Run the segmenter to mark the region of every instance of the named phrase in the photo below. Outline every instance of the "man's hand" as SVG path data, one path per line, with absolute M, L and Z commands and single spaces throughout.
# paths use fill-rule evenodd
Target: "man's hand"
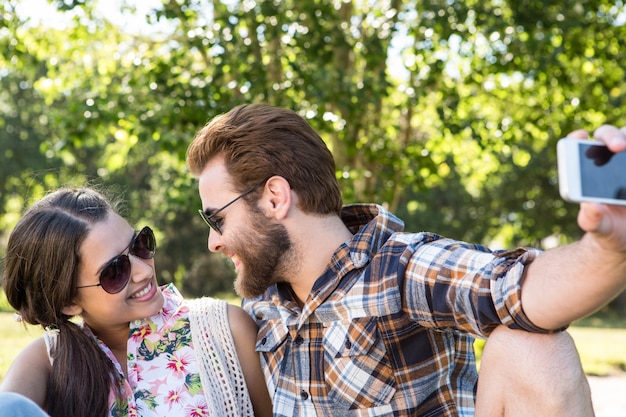
M 626 206 L 605 205 L 596 203 L 581 203 L 580 211 L 578 217 L 578 223 L 582 230 L 592 234 L 596 238 L 603 249 L 626 253 Z M 598 141 L 602 142 L 614 153 L 626 151 L 626 127 L 619 129 L 617 127 L 609 125 L 603 125 L 594 132 L 594 138 Z M 583 130 L 578 130 L 569 134 L 568 137 L 583 139 L 588 138 L 588 133 Z
M 578 219 L 578 226 L 586 233 L 578 242 L 546 251 L 526 267 L 524 281 L 522 285 L 522 303 L 527 316 L 535 325 L 547 329 L 559 329 L 575 320 L 590 314 L 609 302 L 626 288 L 626 206 L 610 205 L 586 202 L 581 204 Z M 626 151 L 626 128 L 620 129 L 607 125 L 595 130 L 595 139 L 604 143 L 614 153 Z M 568 137 L 580 139 L 588 138 L 587 132 L 579 130 L 571 133 Z

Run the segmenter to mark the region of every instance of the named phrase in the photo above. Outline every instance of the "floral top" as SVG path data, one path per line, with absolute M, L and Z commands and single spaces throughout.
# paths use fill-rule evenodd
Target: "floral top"
M 169 284 L 162 288 L 165 301 L 162 310 L 156 315 L 147 319 L 131 321 L 127 350 L 128 380 L 124 376 L 121 366 L 109 348 L 96 337 L 86 325 L 83 329 L 86 333 L 93 337 L 115 365 L 121 375 L 125 400 L 121 401 L 112 391 L 109 397 L 110 417 L 135 416 L 149 417 L 154 416 L 180 416 L 201 417 L 210 415 L 201 382 L 191 334 L 189 316 L 189 306 L 183 302 L 183 297 L 173 285 Z

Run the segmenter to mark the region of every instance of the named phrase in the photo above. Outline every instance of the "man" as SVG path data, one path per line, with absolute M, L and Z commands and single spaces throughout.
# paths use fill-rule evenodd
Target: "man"
M 198 177 L 203 219 L 212 228 L 208 241 L 209 249 L 232 258 L 237 274 L 235 287 L 259 327 L 257 342 L 276 416 L 323 415 L 474 416 L 477 375 L 471 336 L 488 337 L 499 324 L 536 333 L 555 332 L 607 302 L 626 286 L 626 208 L 582 204 L 578 224 L 588 233 L 577 243 L 542 253 L 538 250 L 492 251 L 484 247 L 455 241 L 430 233 L 403 233 L 403 223 L 379 205 L 342 206 L 333 157 L 318 134 L 300 116 L 289 110 L 259 104 L 239 106 L 210 122 L 196 136 L 188 150 L 187 163 L 192 174 Z M 592 415 L 588 391 L 575 350 L 564 332 L 558 336 L 532 335 L 500 327 L 503 343 L 489 343 L 489 380 L 509 385 L 501 388 L 481 379 L 477 412 L 487 415 Z M 614 152 L 626 149 L 626 136 L 614 128 L 607 127 L 597 135 L 606 139 Z M 528 347 L 528 368 L 519 363 L 525 356 L 516 349 L 506 364 L 500 360 L 509 342 Z M 544 385 L 554 383 L 550 390 L 560 396 L 575 393 L 568 403 L 550 400 Z M 524 388 L 520 401 L 508 401 Z M 551 350 L 565 345 L 567 354 Z M 553 359 L 564 366 L 545 366 Z

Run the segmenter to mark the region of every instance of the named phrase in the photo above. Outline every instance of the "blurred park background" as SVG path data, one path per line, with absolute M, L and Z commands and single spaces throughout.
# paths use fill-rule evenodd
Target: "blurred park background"
M 625 125 L 626 103 L 626 8 L 623 1 L 605 0 L 405 0 L 275 0 L 271 1 L 149 0 L 0 0 L 0 258 L 4 254 L 6 239 L 24 208 L 50 190 L 63 185 L 93 184 L 124 200 L 125 214 L 138 226 L 151 225 L 158 237 L 157 269 L 161 283 L 175 282 L 186 296 L 232 296 L 233 269 L 221 256 L 207 253 L 207 228 L 196 215 L 200 205 L 195 182 L 184 167 L 185 150 L 195 134 L 209 119 L 241 103 L 263 102 L 291 108 L 305 116 L 333 150 L 346 203 L 376 200 L 405 220 L 408 231 L 430 230 L 454 238 L 502 248 L 522 245 L 548 248 L 575 240 L 581 235 L 576 223 L 577 205 L 564 202 L 558 194 L 555 143 L 573 129 L 592 130 L 604 123 Z M 603 322 L 619 329 L 626 311 L 624 294 L 603 311 Z

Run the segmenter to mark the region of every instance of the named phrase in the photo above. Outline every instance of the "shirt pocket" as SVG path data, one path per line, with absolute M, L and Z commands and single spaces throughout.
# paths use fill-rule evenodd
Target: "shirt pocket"
M 289 334 L 285 325 L 278 319 L 271 319 L 262 323 L 257 334 L 256 351 L 260 353 L 261 364 L 270 393 L 275 391 L 278 385 L 278 381 L 280 372 L 280 367 L 285 355 L 285 348 L 279 348 L 283 345 Z
M 324 331 L 325 365 L 324 374 L 328 392 L 328 397 L 331 402 L 350 409 L 374 407 L 387 404 L 391 401 L 396 391 L 396 385 L 393 370 L 387 357 L 387 351 L 381 335 L 378 329 L 376 317 L 364 317 L 345 321 L 337 321 L 326 323 Z

